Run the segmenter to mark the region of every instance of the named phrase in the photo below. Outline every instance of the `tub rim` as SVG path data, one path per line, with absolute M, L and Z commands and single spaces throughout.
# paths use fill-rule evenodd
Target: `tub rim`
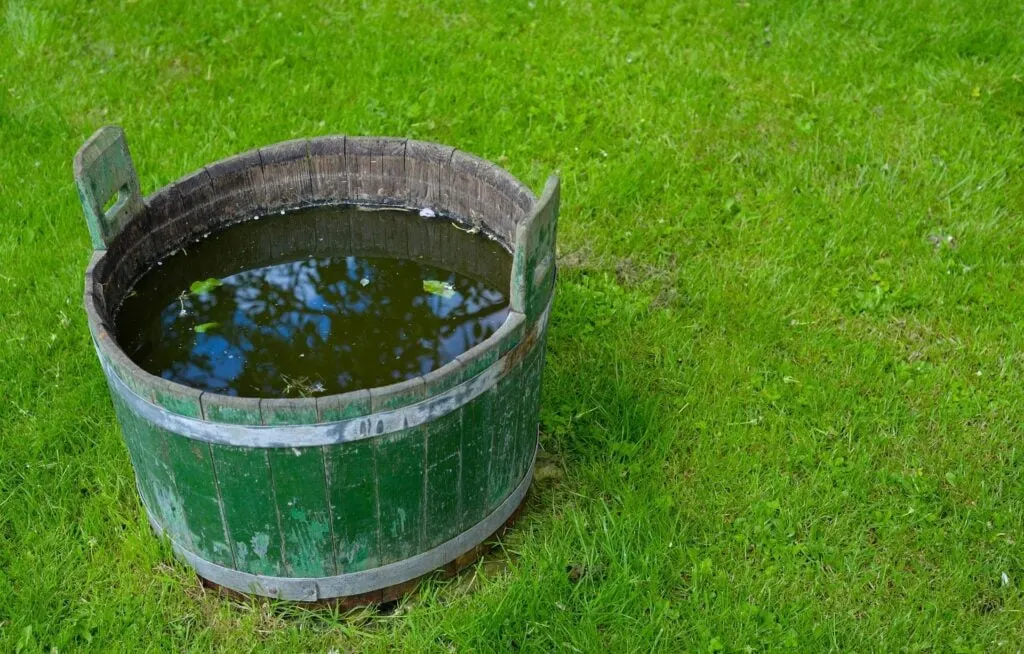
M 371 137 L 327 136 L 281 142 L 223 159 L 186 175 L 142 199 L 124 132 L 116 126 L 98 129 L 75 156 L 75 175 L 95 250 L 85 273 L 84 304 L 96 351 L 113 392 L 119 381 L 124 388 L 168 415 L 220 425 L 308 426 L 331 424 L 407 409 L 464 386 L 494 366 L 514 366 L 544 333 L 554 285 L 554 227 L 558 212 L 559 180 L 552 175 L 539 199 L 521 182 L 499 166 L 449 146 L 415 140 Z M 154 230 L 171 224 L 152 219 L 168 215 L 152 209 L 183 195 L 180 187 L 214 183 L 215 174 L 242 174 L 245 180 L 233 196 L 264 194 L 264 206 L 255 207 L 258 214 L 310 206 L 317 163 L 312 152 L 324 152 L 324 159 L 337 158 L 339 146 L 344 160 L 371 167 L 370 182 L 394 185 L 374 198 L 353 191 L 353 170 L 345 170 L 347 194 L 320 201 L 418 209 L 393 197 L 416 182 L 410 177 L 388 176 L 384 163 L 374 178 L 376 162 L 401 147 L 404 158 L 411 147 L 443 172 L 448 164 L 450 189 L 439 181 L 436 189 L 427 188 L 424 197 L 434 197 L 438 207 L 443 196 L 456 196 L 458 185 L 475 183 L 476 195 L 484 196 L 482 179 L 497 180 L 531 203 L 515 223 L 494 230 L 513 254 L 509 296 L 510 314 L 494 334 L 450 362 L 423 375 L 389 385 L 309 398 L 240 397 L 206 391 L 159 377 L 142 369 L 123 351 L 107 322 L 106 298 L 101 280 L 113 273 L 104 269 L 112 254 L 107 247 L 127 238 L 134 222 L 139 240 L 122 249 L 115 265 L 120 267 L 141 249 L 150 255 L 149 268 L 164 255 L 149 240 Z M 272 183 L 265 182 L 268 167 L 290 163 L 295 168 L 302 156 L 309 172 L 309 194 L 267 204 L 274 183 L 285 196 L 304 184 L 301 167 L 290 186 L 272 178 Z M 230 215 L 204 226 L 207 233 L 253 216 L 254 207 L 247 205 Z M 466 216 L 442 207 L 455 221 L 492 228 L 493 223 L 509 222 L 504 217 L 489 221 L 486 213 Z M 339 186 L 340 173 L 321 178 L 321 184 Z M 106 214 L 102 206 L 116 192 L 118 200 Z M 253 183 L 257 161 L 261 187 Z M 253 447 L 251 437 L 234 444 Z M 185 213 L 172 214 L 174 221 L 184 221 Z M 403 172 L 409 169 L 409 160 L 403 158 Z M 190 235 L 195 227 L 184 225 Z M 147 266 L 128 285 L 134 284 Z

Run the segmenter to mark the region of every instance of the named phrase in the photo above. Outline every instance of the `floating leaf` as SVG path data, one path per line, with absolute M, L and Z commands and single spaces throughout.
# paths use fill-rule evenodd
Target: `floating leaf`
M 219 322 L 213 321 L 215 322 L 208 322 L 197 325 L 194 327 L 194 331 L 201 334 L 205 333 L 209 330 L 220 326 Z
M 452 284 L 448 282 L 444 282 L 437 280 L 423 280 L 423 287 L 424 291 L 437 295 L 443 298 L 448 299 L 455 295 L 455 290 Z
M 221 286 L 222 282 L 218 279 L 214 278 L 210 278 L 194 282 L 190 286 L 191 293 L 197 295 L 203 295 L 208 293 L 217 287 Z
M 360 281 L 360 285 L 364 287 L 368 285 L 369 285 L 370 281 L 369 279 L 364 277 Z

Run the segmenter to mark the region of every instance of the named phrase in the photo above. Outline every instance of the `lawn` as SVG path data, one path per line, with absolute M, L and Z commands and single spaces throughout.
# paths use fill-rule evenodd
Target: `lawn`
M 1024 270 L 1024 7 L 1008 1 L 439 2 L 7 1 L 0 28 L 0 651 L 391 651 L 808 651 L 1015 652 L 1024 641 Z M 337 133 L 404 136 L 450 144 L 500 163 L 537 191 L 552 170 L 563 176 L 558 286 L 542 398 L 541 471 L 521 520 L 486 564 L 454 581 L 433 581 L 392 611 L 345 614 L 256 601 L 240 604 L 205 590 L 149 531 L 81 308 L 82 273 L 92 249 L 71 176 L 71 157 L 86 137 L 109 122 L 124 126 L 146 194 L 221 156 L 295 137 Z

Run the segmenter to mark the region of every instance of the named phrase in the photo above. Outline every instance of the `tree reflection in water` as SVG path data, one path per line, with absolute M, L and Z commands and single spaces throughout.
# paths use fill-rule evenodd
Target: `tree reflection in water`
M 204 390 L 243 396 L 279 396 L 334 393 L 390 384 L 423 374 L 441 366 L 493 334 L 507 318 L 508 302 L 506 294 L 481 281 L 419 261 L 386 257 L 332 256 L 312 257 L 245 270 L 222 278 L 222 285 L 203 295 L 189 294 L 169 301 L 145 302 L 147 277 L 138 285 L 134 301 L 148 306 L 130 308 L 137 326 L 132 358 L 152 373 Z M 423 280 L 447 281 L 455 291 L 448 298 L 424 291 Z M 160 273 L 166 277 L 175 266 L 192 266 L 200 258 L 175 255 L 165 261 Z M 204 333 L 196 333 L 196 326 L 216 322 Z M 195 277 L 201 279 L 202 270 L 191 270 Z M 288 380 L 304 380 L 297 388 Z

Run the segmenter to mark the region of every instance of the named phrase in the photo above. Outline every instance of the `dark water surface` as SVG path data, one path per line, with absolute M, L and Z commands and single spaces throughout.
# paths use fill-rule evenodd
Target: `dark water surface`
M 232 227 L 187 246 L 144 275 L 124 302 L 116 320 L 118 340 L 132 360 L 151 373 L 203 390 L 250 397 L 292 397 L 320 395 L 385 385 L 412 378 L 438 368 L 493 334 L 507 318 L 510 255 L 497 243 L 479 234 L 469 234 L 446 220 L 425 219 L 406 211 L 363 211 L 350 207 L 321 207 L 265 217 Z M 402 252 L 398 257 L 388 251 L 394 242 Z M 432 241 L 433 249 L 415 244 Z

